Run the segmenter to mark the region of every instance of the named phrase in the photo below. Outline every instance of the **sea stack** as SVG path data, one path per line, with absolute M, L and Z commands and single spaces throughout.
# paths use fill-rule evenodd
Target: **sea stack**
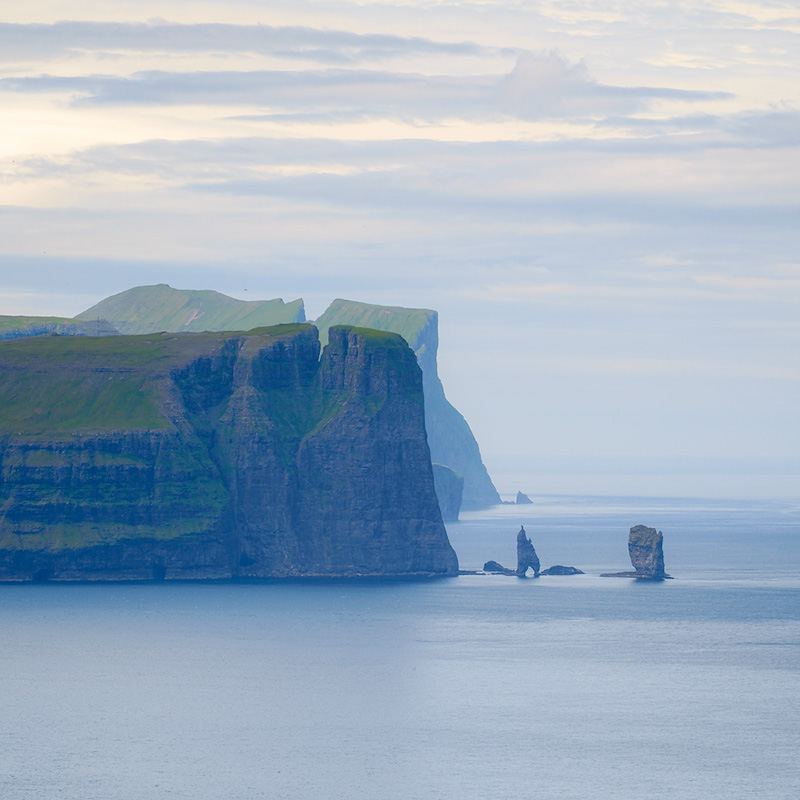
M 531 504 L 534 502 L 524 493 L 519 490 L 516 496 L 515 504 L 520 505 L 526 504 Z
M 527 536 L 523 525 L 517 536 L 517 565 L 516 576 L 525 578 L 528 568 L 532 568 L 534 572 L 534 577 L 539 577 L 540 566 L 540 562 L 531 541 Z
M 642 525 L 636 525 L 630 529 L 628 547 L 632 564 L 636 571 L 635 577 L 641 579 L 662 580 L 669 576 L 665 574 L 663 551 L 662 547 L 663 537 L 662 533 L 653 528 Z

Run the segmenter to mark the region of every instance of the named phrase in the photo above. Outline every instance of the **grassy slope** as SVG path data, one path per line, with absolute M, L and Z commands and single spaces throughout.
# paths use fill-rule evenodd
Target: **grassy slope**
M 68 318 L 45 316 L 12 316 L 0 315 L 0 333 L 13 330 L 19 330 L 33 325 L 54 324 L 68 324 L 74 321 Z
M 162 429 L 171 427 L 161 407 L 159 382 L 174 369 L 210 353 L 226 339 L 237 336 L 233 331 L 185 336 L 178 334 L 102 337 L 38 337 L 0 341 L 0 433 L 16 433 L 36 436 L 63 432 L 151 429 Z M 258 331 L 273 336 L 291 335 L 306 326 L 292 323 Z
M 163 331 L 184 332 L 247 330 L 258 327 L 301 321 L 304 317 L 302 299 L 285 303 L 279 299 L 260 301 L 241 301 L 213 291 L 177 290 L 163 284 L 158 285 L 137 287 L 108 298 L 75 317 L 80 320 L 106 319 L 122 333 L 132 335 Z
M 4 455 L 2 468 L 12 474 L 17 470 L 39 470 L 39 477 L 24 486 L 19 499 L 22 508 L 65 504 L 73 510 L 82 508 L 84 519 L 43 522 L 39 513 L 3 526 L 0 512 L 0 549 L 54 552 L 140 538 L 167 540 L 202 534 L 217 525 L 230 499 L 201 443 L 188 439 L 178 448 L 158 448 L 158 469 L 173 477 L 158 484 L 154 496 L 150 493 L 146 476 L 153 471 L 152 449 L 119 452 L 101 443 L 97 448 L 72 447 L 61 443 L 65 438 L 89 439 L 95 433 L 116 435 L 128 431 L 157 431 L 172 428 L 164 403 L 173 370 L 214 354 L 226 341 L 242 335 L 236 332 L 211 333 L 81 338 L 44 336 L 0 342 L 0 437 L 8 436 L 15 446 Z M 259 330 L 258 334 L 275 338 L 293 335 L 311 326 L 304 324 L 287 324 Z M 142 507 L 151 507 L 163 519 L 159 524 L 130 523 Z M 4 486 L 0 481 L 0 510 L 18 488 L 11 482 Z M 65 485 L 60 469 L 73 472 L 75 478 Z M 93 521 L 97 513 L 105 510 L 110 518 L 102 522 Z
M 416 350 L 418 346 L 419 335 L 435 312 L 427 309 L 412 309 L 400 307 L 374 305 L 341 299 L 336 299 L 314 323 L 318 327 L 322 344 L 327 343 L 329 328 L 335 325 L 352 325 L 357 327 L 397 333 L 401 336 Z

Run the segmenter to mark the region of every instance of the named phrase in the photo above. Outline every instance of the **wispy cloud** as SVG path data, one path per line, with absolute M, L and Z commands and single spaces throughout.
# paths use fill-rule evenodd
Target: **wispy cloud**
M 514 54 L 514 48 L 494 48 L 467 41 L 457 42 L 436 41 L 422 37 L 406 37 L 387 34 L 363 34 L 342 30 L 325 30 L 301 26 L 242 25 L 217 23 L 196 24 L 72 21 L 64 21 L 51 24 L 0 24 L 0 62 L 21 62 L 88 53 L 145 54 L 164 53 L 255 54 L 329 64 L 345 64 L 407 57 L 412 55 L 491 56 Z
M 481 118 L 495 116 L 532 120 L 558 116 L 590 116 L 633 112 L 647 107 L 653 100 L 666 99 L 692 102 L 727 99 L 732 95 L 723 92 L 640 86 L 628 87 L 601 84 L 590 78 L 583 63 L 571 64 L 557 53 L 521 56 L 511 73 L 499 76 L 450 77 L 356 69 L 337 69 L 290 71 L 206 72 L 181 73 L 158 71 L 137 73 L 129 77 L 103 76 L 62 76 L 10 77 L 0 80 L 0 90 L 23 93 L 59 92 L 72 95 L 74 106 L 170 105 L 213 105 L 262 107 L 276 110 L 394 117 L 413 119 Z

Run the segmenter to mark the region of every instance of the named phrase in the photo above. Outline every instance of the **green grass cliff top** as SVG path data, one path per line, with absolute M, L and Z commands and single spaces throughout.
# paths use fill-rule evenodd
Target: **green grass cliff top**
M 59 325 L 71 323 L 74 320 L 68 318 L 49 316 L 14 316 L 0 315 L 0 334 L 7 331 L 20 330 L 35 325 L 43 325 L 52 324 Z
M 161 331 L 186 332 L 245 330 L 284 323 L 304 322 L 305 318 L 303 301 L 299 299 L 286 303 L 281 299 L 261 301 L 241 301 L 212 290 L 178 290 L 163 284 L 133 288 L 105 299 L 78 315 L 74 319 L 83 320 L 106 319 L 123 334 L 134 335 Z
M 335 325 L 351 325 L 356 327 L 396 333 L 403 337 L 415 351 L 419 346 L 418 341 L 421 333 L 436 315 L 435 311 L 428 309 L 420 309 L 375 305 L 342 299 L 336 299 L 314 323 L 320 331 L 320 339 L 323 345 L 327 342 L 328 330 Z
M 313 329 L 310 324 L 302 323 L 264 328 L 254 333 L 222 332 L 184 334 L 167 333 L 132 336 L 92 337 L 43 336 L 0 341 L 0 433 L 14 433 L 37 436 L 82 431 L 165 429 L 172 426 L 164 412 L 164 381 L 174 369 L 179 369 L 199 358 L 215 356 L 228 340 L 244 336 L 282 337 Z

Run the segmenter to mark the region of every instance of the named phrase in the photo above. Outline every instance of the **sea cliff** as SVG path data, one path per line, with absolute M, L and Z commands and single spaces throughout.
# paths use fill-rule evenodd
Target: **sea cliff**
M 316 328 L 308 324 L 289 324 L 242 333 L 161 334 L 99 338 L 41 337 L 0 342 L 0 580 L 131 580 L 337 576 L 424 576 L 456 574 L 458 566 L 437 505 L 425 429 L 421 374 L 413 353 L 399 335 L 343 326 L 332 328 L 322 357 Z
M 381 306 L 340 299 L 336 299 L 315 322 L 324 342 L 329 326 L 340 324 L 353 324 L 400 334 L 414 350 L 422 370 L 425 399 L 425 413 L 428 438 L 433 461 L 448 467 L 463 477 L 462 509 L 481 509 L 500 503 L 500 498 L 482 461 L 478 444 L 466 420 L 446 398 L 444 388 L 438 373 L 437 359 L 438 343 L 438 312 L 428 309 Z M 447 504 L 446 498 L 442 497 L 443 505 Z

